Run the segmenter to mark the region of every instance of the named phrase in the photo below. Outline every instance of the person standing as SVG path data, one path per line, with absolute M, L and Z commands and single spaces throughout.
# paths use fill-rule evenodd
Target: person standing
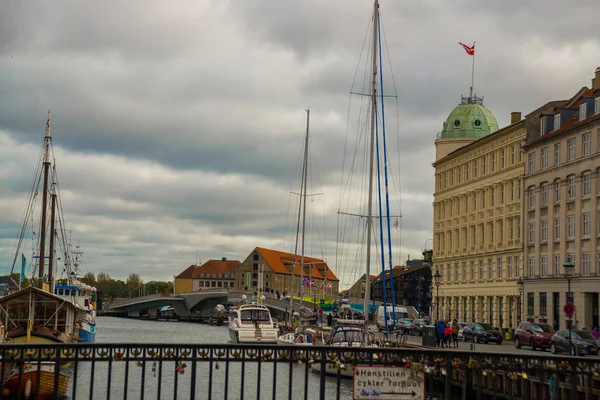
M 436 323 L 437 344 L 439 347 L 443 347 L 444 330 L 446 326 L 446 325 L 443 318 Z
M 458 335 L 460 328 L 459 323 L 458 325 L 457 319 L 453 319 L 451 328 L 452 334 L 452 343 L 454 348 L 458 348 Z
M 598 340 L 599 338 L 600 340 L 600 330 L 599 332 L 597 325 L 592 331 L 592 336 Z

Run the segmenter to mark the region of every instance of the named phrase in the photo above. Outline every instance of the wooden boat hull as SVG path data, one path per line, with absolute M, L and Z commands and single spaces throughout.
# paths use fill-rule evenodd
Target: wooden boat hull
M 15 371 L 6 378 L 4 385 L 4 394 L 3 398 L 13 399 L 22 398 L 37 398 L 41 400 L 53 398 L 55 390 L 55 382 L 54 363 L 41 363 L 38 367 L 38 363 L 33 363 L 24 365 L 21 376 L 20 393 L 19 392 L 19 370 Z M 69 377 L 66 373 L 60 373 L 58 377 L 58 386 L 56 390 L 59 398 L 66 398 L 68 389 Z M 38 380 L 39 382 L 39 393 L 38 390 Z

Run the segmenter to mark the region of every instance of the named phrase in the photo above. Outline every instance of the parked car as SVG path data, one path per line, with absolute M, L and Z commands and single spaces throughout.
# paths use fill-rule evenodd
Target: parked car
M 551 340 L 551 352 L 555 354 L 563 352 L 569 353 L 572 355 L 600 355 L 596 340 L 589 332 L 577 330 L 571 332 L 571 336 L 573 347 L 569 350 L 570 347 L 569 334 L 568 330 L 558 330 L 553 336 Z
M 555 332 L 554 328 L 550 324 L 543 323 L 523 322 L 516 328 L 514 333 L 515 335 L 514 344 L 517 349 L 523 346 L 528 346 L 535 350 L 538 348 L 543 350 L 544 349 L 550 348 L 552 338 Z
M 470 323 L 465 327 L 463 329 L 463 333 L 462 337 L 464 342 L 471 341 L 475 343 L 487 343 L 494 342 L 498 344 L 502 344 L 502 337 L 499 331 L 496 330 L 491 324 L 487 323 Z
M 429 325 L 429 321 L 425 319 L 414 319 L 413 322 L 410 332 L 410 335 L 419 336 L 421 336 L 423 331 L 423 327 Z

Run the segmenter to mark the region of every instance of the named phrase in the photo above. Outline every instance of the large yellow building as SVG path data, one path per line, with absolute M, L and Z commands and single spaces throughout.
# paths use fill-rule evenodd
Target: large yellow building
M 522 203 L 524 164 L 521 148 L 528 134 L 538 123 L 536 116 L 543 110 L 553 106 L 547 105 L 523 118 L 519 112 L 511 112 L 511 124 L 499 130 L 494 116 L 483 106 L 482 98 L 462 98 L 461 103 L 450 115 L 444 124 L 444 129 L 436 141 L 434 208 L 434 248 L 433 258 L 434 270 L 441 274 L 438 303 L 439 317 L 452 318 L 475 322 L 486 322 L 505 329 L 514 328 L 521 317 L 519 313 L 521 297 L 517 283 L 521 275 L 523 255 L 522 240 Z

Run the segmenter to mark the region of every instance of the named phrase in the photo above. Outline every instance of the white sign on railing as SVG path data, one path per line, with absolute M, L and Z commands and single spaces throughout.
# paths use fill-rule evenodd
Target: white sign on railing
M 397 399 L 423 400 L 425 397 L 425 379 L 423 371 L 416 371 L 409 368 L 380 366 L 356 366 L 354 373 L 353 386 L 353 398 L 356 400 L 367 400 L 372 399 L 376 400 Z

